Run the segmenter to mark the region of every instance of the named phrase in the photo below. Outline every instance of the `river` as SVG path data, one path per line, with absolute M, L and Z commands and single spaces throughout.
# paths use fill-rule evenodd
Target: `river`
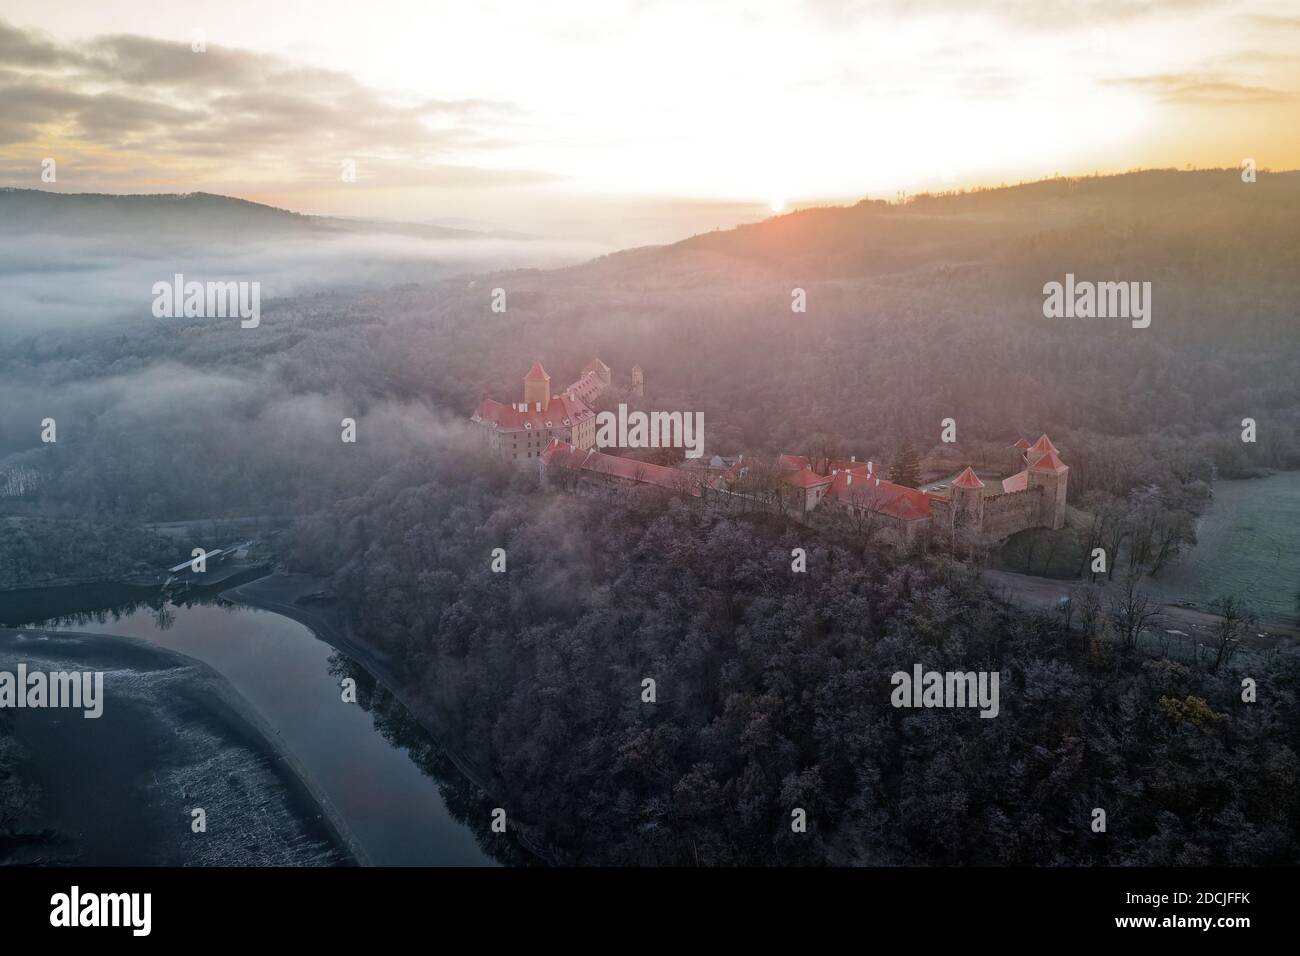
M 124 600 L 130 589 L 100 588 L 117 599 L 95 609 L 102 622 L 85 623 L 84 589 L 60 588 L 22 594 L 24 615 L 30 615 L 34 600 L 44 613 L 11 623 L 83 631 L 97 631 L 140 638 L 203 661 L 224 676 L 270 726 L 349 829 L 373 864 L 392 866 L 490 866 L 498 863 L 479 846 L 474 831 L 448 807 L 448 796 L 473 787 L 450 770 L 439 782 L 428 765 L 438 748 L 380 684 L 384 704 L 382 717 L 342 700 L 339 671 L 354 674 L 367 693 L 374 685 L 357 664 L 315 637 L 307 627 L 281 615 L 207 598 L 183 605 L 150 606 Z M 76 623 L 60 618 L 76 612 L 80 615 Z M 461 795 L 461 804 L 478 803 Z

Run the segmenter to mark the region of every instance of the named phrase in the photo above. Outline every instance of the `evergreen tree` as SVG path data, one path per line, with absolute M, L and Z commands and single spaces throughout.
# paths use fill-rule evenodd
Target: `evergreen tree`
M 893 483 L 916 489 L 920 484 L 920 466 L 918 454 L 909 439 L 904 438 L 897 449 L 890 467 L 889 480 Z

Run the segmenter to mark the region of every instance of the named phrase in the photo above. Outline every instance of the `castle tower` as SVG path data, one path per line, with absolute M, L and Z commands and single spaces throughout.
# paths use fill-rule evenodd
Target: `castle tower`
M 593 374 L 601 384 L 602 388 L 609 387 L 612 381 L 612 374 L 608 365 L 607 365 L 596 356 L 581 369 L 584 376 L 588 373 Z
M 631 381 L 632 379 L 631 391 L 633 395 L 640 397 L 644 396 L 644 375 L 643 371 L 639 365 L 634 365 L 631 370 Z
M 530 410 L 537 410 L 546 411 L 549 405 L 550 397 L 550 377 L 543 368 L 539 361 L 535 361 L 524 379 L 524 402 Z
M 969 466 L 950 484 L 953 518 L 956 524 L 982 529 L 984 500 L 983 494 L 984 484 Z
M 1026 453 L 1026 465 L 1031 466 L 1037 461 L 1045 455 L 1049 453 L 1059 454 L 1059 450 L 1054 445 L 1045 433 L 1034 444 L 1027 449 Z
M 1040 501 L 1037 525 L 1058 530 L 1064 526 L 1068 473 L 1068 466 L 1063 465 L 1054 448 L 1035 460 L 1028 470 L 1028 488 L 1042 487 L 1043 491 Z

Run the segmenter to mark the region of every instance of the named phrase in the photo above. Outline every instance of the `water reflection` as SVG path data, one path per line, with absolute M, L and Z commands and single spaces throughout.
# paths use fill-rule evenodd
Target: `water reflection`
M 375 865 L 530 865 L 538 862 L 509 835 L 491 832 L 492 802 L 462 774 L 387 687 L 373 678 L 359 663 L 316 639 L 304 626 L 283 616 L 224 602 L 213 593 L 193 590 L 168 599 L 156 590 L 96 584 L 89 587 L 44 589 L 0 594 L 0 626 L 99 631 L 143 638 L 204 661 L 222 674 L 263 717 L 350 828 Z M 345 677 L 356 681 L 357 704 L 342 703 L 340 686 Z

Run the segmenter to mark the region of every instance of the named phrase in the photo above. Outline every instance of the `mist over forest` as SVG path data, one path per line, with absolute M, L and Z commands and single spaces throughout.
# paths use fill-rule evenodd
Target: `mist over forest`
M 255 203 L 207 194 L 123 196 L 45 193 L 38 190 L 0 189 L 0 335 L 138 321 L 151 318 L 152 286 L 181 272 L 189 281 L 259 281 L 263 301 L 329 291 L 375 289 L 498 268 L 560 266 L 582 261 L 605 250 L 598 242 L 555 239 L 504 230 L 478 231 L 419 224 L 303 215 Z
M 704 411 L 706 454 L 830 453 L 887 459 L 902 438 L 936 452 L 941 419 L 956 418 L 961 457 L 994 460 L 1017 437 L 1049 432 L 1070 466 L 1070 504 L 1114 517 L 1116 532 L 1137 541 L 1136 513 L 1194 543 L 1193 523 L 1215 480 L 1300 468 L 1300 175 L 1268 174 L 1245 186 L 1236 171 L 1146 172 L 792 213 L 750 226 L 596 258 L 560 269 L 510 268 L 518 240 L 350 236 L 325 240 L 265 235 L 232 251 L 203 241 L 183 255 L 155 246 L 144 255 L 92 230 L 84 241 L 5 235 L 0 346 L 0 481 L 20 490 L 0 497 L 0 586 L 38 586 L 73 568 L 121 574 L 167 553 L 152 522 L 259 515 L 286 525 L 285 564 L 329 579 L 354 628 L 394 656 L 430 712 L 562 861 L 709 863 L 1295 863 L 1300 822 L 1294 652 L 1271 662 L 1279 692 L 1252 709 L 1239 705 L 1235 676 L 1106 641 L 1104 614 L 1080 637 L 998 602 L 957 557 L 880 554 L 831 533 L 814 544 L 807 578 L 775 574 L 807 532 L 777 521 L 716 517 L 682 502 L 595 502 L 539 493 L 534 480 L 488 457 L 464 422 L 483 393 L 509 402 L 536 358 L 563 384 L 596 355 L 623 381 L 634 362 L 645 369 L 647 405 Z M 889 708 L 884 674 L 914 663 L 1004 670 L 1007 720 L 921 720 Z M 262 321 L 147 318 L 150 281 L 181 271 L 266 279 Z M 1043 317 L 1043 284 L 1066 277 L 1153 283 L 1153 323 Z M 1100 799 L 1126 822 L 1101 842 L 1069 829 Z M 675 704 L 644 716 L 631 689 L 652 672 Z M 785 808 L 797 802 L 818 822 L 816 840 L 792 842 Z M 488 254 L 456 261 L 450 278 L 440 249 L 468 241 Z M 312 282 L 321 277 L 402 284 L 331 292 Z M 510 551 L 509 579 L 486 570 L 492 547 Z M 390 243 L 371 270 L 354 244 Z M 357 444 L 340 443 L 341 419 L 357 420 Z M 1258 422 L 1258 443 L 1239 440 L 1244 417 Z M 101 308 L 139 294 L 138 313 Z M 57 420 L 58 442 L 41 443 L 45 418 Z M 807 312 L 791 312 L 792 289 L 806 290 Z M 491 311 L 494 288 L 506 290 L 506 312 Z
M 9 413 L 0 425 L 0 463 L 36 469 L 46 483 L 39 507 L 124 511 L 149 520 L 244 511 L 251 499 L 291 508 L 300 495 L 312 507 L 367 482 L 337 448 L 339 419 L 374 415 L 362 434 L 368 463 L 402 455 L 414 442 L 382 409 L 391 403 L 458 426 L 484 392 L 509 400 L 530 362 L 539 358 L 563 382 L 596 354 L 623 376 L 639 362 L 656 406 L 704 411 L 708 454 L 806 453 L 815 442 L 863 457 L 888 455 L 901 436 L 934 447 L 941 418 L 957 419 L 959 446 L 974 456 L 1046 430 L 1070 453 L 1072 496 L 1099 487 L 1121 495 L 1164 469 L 1208 480 L 1212 465 L 1227 477 L 1300 466 L 1297 284 L 1299 176 L 1266 176 L 1249 188 L 1227 171 L 1058 180 L 1005 190 L 793 213 L 762 224 L 608 256 L 560 271 L 516 270 L 431 282 L 415 268 L 399 288 L 264 300 L 261 327 L 241 330 L 237 319 L 140 319 L 72 325 L 37 313 L 4 325 L 0 394 Z M 1043 318 L 1042 285 L 1066 275 L 1152 281 L 1154 310 L 1150 329 L 1133 329 L 1124 320 Z M 28 299 L 67 296 L 65 276 L 27 270 L 20 281 L 40 285 Z M 41 445 L 39 421 L 50 416 L 61 422 L 58 445 Z M 312 469 L 285 468 L 289 449 L 319 456 Z M 1245 446 L 1238 437 L 1246 416 L 1259 422 L 1260 442 Z M 808 312 L 790 312 L 793 287 L 806 288 Z M 507 312 L 491 312 L 491 289 L 506 290 Z

